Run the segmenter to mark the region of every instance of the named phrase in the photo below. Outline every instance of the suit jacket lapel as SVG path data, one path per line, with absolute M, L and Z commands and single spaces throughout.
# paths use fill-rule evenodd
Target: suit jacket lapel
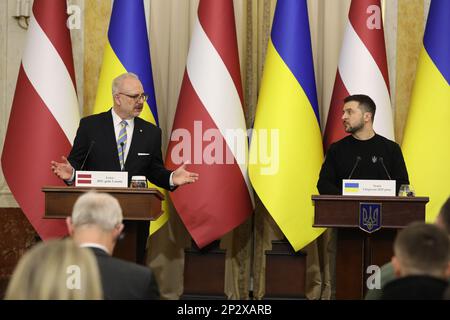
M 127 158 L 125 163 L 125 167 L 126 169 L 129 165 L 129 164 L 136 160 L 138 147 L 142 144 L 142 136 L 143 128 L 140 122 L 137 117 L 134 120 L 134 129 L 132 137 L 132 141 L 129 149 Z
M 106 112 L 103 123 L 103 131 L 105 134 L 105 140 L 108 144 L 104 148 L 110 152 L 110 156 L 117 171 L 120 171 L 120 163 L 118 154 L 117 143 L 115 136 L 114 126 L 111 112 L 111 108 L 110 110 Z

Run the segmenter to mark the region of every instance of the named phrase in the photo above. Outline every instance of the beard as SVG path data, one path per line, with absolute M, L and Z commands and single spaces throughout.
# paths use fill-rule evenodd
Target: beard
M 361 130 L 364 126 L 364 122 L 363 119 L 359 119 L 361 120 L 353 126 L 352 126 L 348 124 L 347 125 L 345 128 L 345 131 L 348 133 L 352 134 L 356 133 Z

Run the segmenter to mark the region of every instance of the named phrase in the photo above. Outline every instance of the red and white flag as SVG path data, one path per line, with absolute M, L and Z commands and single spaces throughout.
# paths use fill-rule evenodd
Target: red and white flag
M 389 89 L 389 82 L 381 7 L 380 0 L 352 0 L 348 17 L 349 19 L 344 37 L 331 101 L 324 136 L 324 147 L 326 151 L 333 142 L 341 139 L 347 135 L 342 124 L 342 114 L 343 100 L 346 96 L 356 94 L 365 94 L 371 97 L 376 105 L 376 114 L 374 120 L 374 126 L 375 132 L 389 139 L 394 140 L 394 131 Z
M 183 81 L 172 131 L 171 139 L 167 153 L 166 164 L 170 169 L 175 169 L 184 161 L 189 162 L 188 170 L 199 173 L 200 177 L 196 183 L 181 187 L 171 193 L 172 200 L 185 225 L 196 243 L 201 248 L 219 238 L 246 220 L 253 211 L 252 191 L 247 174 L 248 142 L 243 107 L 243 98 L 233 4 L 232 0 L 201 0 L 199 6 L 189 51 L 186 69 Z
M 43 239 L 62 236 L 68 233 L 63 220 L 44 220 L 44 195 L 41 189 L 44 185 L 59 185 L 63 184 L 50 170 L 50 161 L 59 159 L 70 152 L 72 142 L 75 136 L 80 117 L 77 99 L 70 33 L 66 25 L 67 17 L 66 0 L 51 1 L 43 0 L 35 0 L 29 25 L 25 48 L 19 73 L 2 155 L 2 169 L 7 182 L 16 200 L 39 235 Z

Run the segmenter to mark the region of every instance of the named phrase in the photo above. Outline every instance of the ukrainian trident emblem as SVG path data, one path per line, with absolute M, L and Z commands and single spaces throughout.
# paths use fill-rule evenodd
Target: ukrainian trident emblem
M 372 233 L 379 230 L 381 228 L 382 214 L 381 207 L 381 203 L 360 203 L 359 226 L 360 229 L 369 233 Z

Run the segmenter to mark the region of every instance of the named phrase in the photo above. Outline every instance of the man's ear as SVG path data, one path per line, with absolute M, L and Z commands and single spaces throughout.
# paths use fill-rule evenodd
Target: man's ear
M 124 228 L 124 224 L 122 223 L 118 224 L 113 230 L 113 233 L 114 239 L 118 240 Z
M 121 103 L 120 99 L 119 98 L 119 94 L 114 94 L 113 96 L 113 100 L 115 105 L 120 105 Z
M 66 225 L 68 230 L 69 235 L 72 236 L 74 231 L 74 227 L 73 226 L 71 217 L 67 217 L 65 221 L 66 221 Z
M 394 255 L 391 259 L 391 262 L 393 266 L 394 272 L 396 277 L 401 277 L 401 265 L 399 259 L 395 256 Z

